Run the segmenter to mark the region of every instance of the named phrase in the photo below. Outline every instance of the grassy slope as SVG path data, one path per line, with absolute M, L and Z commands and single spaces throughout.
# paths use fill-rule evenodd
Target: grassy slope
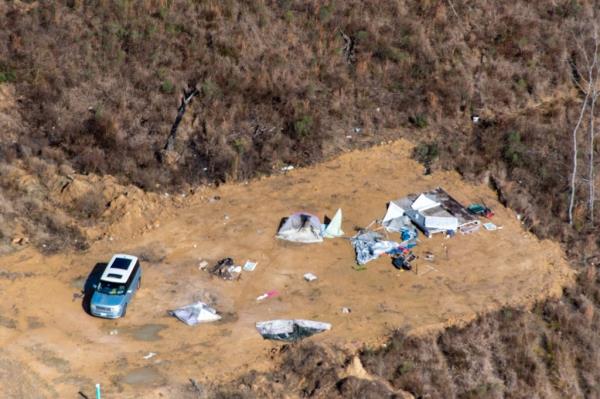
M 435 141 L 442 159 L 470 176 L 479 176 L 493 164 L 501 178 L 530 166 L 543 159 L 546 164 L 542 186 L 535 181 L 534 193 L 550 186 L 552 194 L 563 195 L 567 180 L 551 171 L 568 159 L 560 139 L 577 110 L 575 102 L 560 101 L 554 110 L 523 120 L 513 117 L 529 105 L 559 95 L 567 97 L 574 87 L 566 60 L 572 49 L 567 30 L 585 15 L 585 7 L 569 0 L 557 5 L 519 1 L 506 8 L 494 1 L 454 2 L 456 15 L 446 1 L 408 2 L 334 1 L 72 1 L 58 2 L 3 2 L 0 6 L 0 22 L 7 27 L 0 32 L 0 69 L 2 82 L 16 86 L 21 128 L 14 140 L 0 139 L 1 162 L 19 166 L 36 177 L 50 171 L 110 174 L 148 190 L 181 189 L 202 183 L 247 178 L 268 173 L 284 163 L 307 164 L 349 148 L 404 134 L 416 141 Z M 74 237 L 81 216 L 101 214 L 101 205 L 89 200 L 71 208 L 55 204 L 64 214 L 60 221 L 41 220 L 33 224 L 45 228 L 50 236 L 62 234 Z M 26 189 L 16 184 L 5 168 L 0 179 L 9 208 L 7 221 L 20 214 L 48 213 L 46 207 L 21 200 Z M 181 90 L 188 84 L 197 86 L 202 94 L 189 105 L 172 152 L 162 152 L 179 102 Z M 504 163 L 507 136 L 514 128 L 520 136 L 509 155 L 510 165 Z M 484 127 L 474 128 L 469 120 L 474 111 L 488 119 Z M 563 216 L 564 197 L 547 211 Z M 42 178 L 37 191 L 49 190 Z M 12 233 L 3 229 L 4 243 Z

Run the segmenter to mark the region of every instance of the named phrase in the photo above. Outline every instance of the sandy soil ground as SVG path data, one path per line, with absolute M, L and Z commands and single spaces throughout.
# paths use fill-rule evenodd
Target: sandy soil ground
M 514 213 L 499 204 L 490 188 L 465 184 L 456 173 L 441 172 L 425 176 L 421 165 L 409 159 L 411 145 L 402 141 L 364 151 L 348 153 L 324 164 L 244 184 L 230 184 L 215 188 L 205 188 L 162 209 L 157 220 L 146 220 L 140 216 L 126 217 L 84 253 L 45 257 L 30 248 L 0 259 L 0 360 L 0 397 L 77 397 L 79 390 L 92 397 L 94 383 L 101 383 L 105 397 L 180 397 L 190 377 L 201 383 L 231 378 L 251 368 L 262 370 L 270 368 L 272 353 L 280 344 L 263 340 L 254 327 L 256 321 L 280 318 L 304 318 L 332 322 L 332 330 L 309 339 L 351 348 L 378 344 L 393 328 L 406 328 L 417 334 L 473 319 L 476 315 L 509 304 L 527 304 L 550 295 L 558 295 L 573 277 L 558 244 L 539 240 L 523 230 Z M 321 244 L 296 245 L 273 238 L 281 218 L 300 209 L 330 218 L 339 206 L 344 210 L 344 230 L 349 237 L 357 226 L 365 226 L 384 215 L 386 202 L 413 192 L 428 190 L 441 185 L 463 204 L 483 200 L 497 212 L 493 221 L 503 229 L 450 238 L 421 238 L 414 253 L 422 255 L 428 250 L 436 256 L 434 261 L 417 260 L 418 273 L 394 270 L 388 256 L 369 263 L 366 270 L 354 270 L 354 251 L 346 238 L 330 239 Z M 145 258 L 143 284 L 123 320 L 104 320 L 86 315 L 78 294 L 95 264 L 108 261 L 115 252 L 131 253 Z M 189 327 L 169 316 L 166 311 L 197 300 L 209 302 L 224 316 L 221 322 Z M 259 261 L 256 271 L 243 273 L 240 281 L 222 281 L 197 268 L 201 259 L 212 264 L 222 257 L 233 257 L 238 265 L 249 259 Z M 279 290 L 280 296 L 257 302 L 255 297 L 269 290 Z M 302 279 L 305 272 L 315 272 L 319 280 L 309 283 Z M 342 314 L 341 307 L 350 307 L 351 314 Z M 150 351 L 157 354 L 149 359 L 144 358 Z

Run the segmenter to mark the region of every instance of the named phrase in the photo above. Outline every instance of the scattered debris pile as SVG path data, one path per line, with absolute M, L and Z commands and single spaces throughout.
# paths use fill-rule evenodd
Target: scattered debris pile
M 412 194 L 400 199 L 390 202 L 387 212 L 383 219 L 382 223 L 385 227 L 390 226 L 394 226 L 399 223 L 397 220 L 406 215 L 412 222 L 420 230 L 428 237 L 438 233 L 448 233 L 453 234 L 461 230 L 469 230 L 476 226 L 481 225 L 476 216 L 452 197 L 443 189 L 439 187 L 435 189 L 418 195 Z M 402 225 L 406 223 L 403 219 Z
M 409 271 L 412 270 L 412 266 L 411 262 L 415 260 L 417 256 L 412 253 L 413 252 L 409 252 L 405 254 L 401 254 L 392 256 L 392 264 L 396 269 Z
M 234 280 L 239 278 L 242 270 L 242 266 L 235 266 L 232 258 L 223 258 L 216 263 L 209 272 L 214 275 L 225 280 Z

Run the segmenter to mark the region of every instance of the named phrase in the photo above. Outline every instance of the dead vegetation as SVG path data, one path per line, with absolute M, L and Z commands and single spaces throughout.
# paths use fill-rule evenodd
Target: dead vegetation
M 329 2 L 321 1 L 193 2 L 177 1 L 78 2 L 4 2 L 0 7 L 0 21 L 5 28 L 0 34 L 0 85 L 14 87 L 12 123 L 0 142 L 0 159 L 37 178 L 69 168 L 79 173 L 117 176 L 120 184 L 134 184 L 146 190 L 183 190 L 200 184 L 265 175 L 284 164 L 305 165 L 349 148 L 360 147 L 403 135 L 431 146 L 419 157 L 441 159 L 439 165 L 459 168 L 467 175 L 478 176 L 491 164 L 498 164 L 498 182 L 521 180 L 521 170 L 533 166 L 540 156 L 549 161 L 540 184 L 552 188 L 551 216 L 564 218 L 564 192 L 568 183 L 566 177 L 553 172 L 556 164 L 570 159 L 562 136 L 580 102 L 571 94 L 575 87 L 567 60 L 574 47 L 565 31 L 590 12 L 592 3 L 565 1 L 550 3 L 517 2 L 506 8 L 494 2 Z M 81 245 L 75 235 L 82 220 L 92 222 L 102 214 L 102 202 L 91 196 L 68 208 L 54 204 L 66 217 L 34 222 L 49 234 L 65 234 L 70 247 Z M 10 174 L 1 173 L 0 180 L 4 196 L 13 209 L 2 214 L 10 226 L 19 215 L 37 212 L 21 204 L 22 193 Z M 550 97 L 562 97 L 541 123 L 524 122 L 513 115 Z M 184 88 L 197 88 L 199 95 L 188 105 L 175 137 L 168 138 Z M 38 234 L 26 225 L 24 233 L 3 226 L 1 232 L 5 246 L 18 234 Z M 474 129 L 470 117 L 477 112 L 485 122 Z M 51 244 L 41 239 L 30 240 L 36 244 Z M 505 144 L 511 136 L 521 142 Z M 530 215 L 534 225 L 540 215 Z
M 566 291 L 563 299 L 539 304 L 531 312 L 517 309 L 506 309 L 480 318 L 465 328 L 446 330 L 438 335 L 421 339 L 410 338 L 401 333 L 394 334 L 386 348 L 381 350 L 363 352 L 362 358 L 367 370 L 388 380 L 396 387 L 406 389 L 416 396 L 445 397 L 597 397 L 600 393 L 595 383 L 600 373 L 596 359 L 598 355 L 596 348 L 600 339 L 597 333 L 598 319 L 596 312 L 600 305 L 597 298 L 598 282 L 595 268 L 590 267 L 581 274 L 577 286 Z
M 81 226 L 101 218 L 108 202 L 91 192 L 66 203 L 56 199 L 56 175 L 67 182 L 74 172 L 116 176 L 122 184 L 134 184 L 146 190 L 182 190 L 195 185 L 264 175 L 283 164 L 306 165 L 345 149 L 375 143 L 402 134 L 421 144 L 414 154 L 429 168 L 456 168 L 468 179 L 490 183 L 506 204 L 520 213 L 526 226 L 540 236 L 561 239 L 580 274 L 577 286 L 566 291 L 563 299 L 540 304 L 532 311 L 508 309 L 480 318 L 469 326 L 418 339 L 397 332 L 384 350 L 363 350 L 361 357 L 368 371 L 419 397 L 598 397 L 598 308 L 600 304 L 596 267 L 598 248 L 594 224 L 587 213 L 588 182 L 579 175 L 570 228 L 568 165 L 572 163 L 571 135 L 584 99 L 573 80 L 572 63 L 582 63 L 567 32 L 594 13 L 595 3 L 588 1 L 514 2 L 507 6 L 494 1 L 337 2 L 288 0 L 244 2 L 133 1 L 129 2 L 2 2 L 0 13 L 0 86 L 15 87 L 14 115 L 5 110 L 0 96 L 1 123 L 0 153 L 0 254 L 27 240 L 47 251 L 87 246 Z M 345 363 L 324 349 L 307 349 L 293 348 L 279 371 L 266 377 L 269 389 L 307 396 L 362 397 L 367 382 L 340 378 L 333 370 Z M 190 104 L 168 155 L 161 154 L 177 111 L 183 87 L 195 86 L 201 94 Z M 232 390 L 263 393 L 261 385 L 243 382 Z M 586 171 L 595 150 L 579 159 Z M 471 123 L 473 114 L 482 117 L 478 124 Z

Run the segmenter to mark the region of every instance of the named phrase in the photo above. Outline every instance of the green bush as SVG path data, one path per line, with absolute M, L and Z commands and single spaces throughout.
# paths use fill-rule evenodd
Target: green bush
M 524 145 L 521 140 L 521 136 L 519 132 L 515 131 L 507 133 L 505 145 L 503 151 L 503 159 L 507 162 L 510 167 L 518 167 L 523 165 L 525 149 Z
M 231 145 L 238 154 L 242 155 L 245 151 L 245 143 L 243 139 L 242 138 L 238 138 L 234 140 Z
M 397 63 L 407 59 L 410 56 L 407 52 L 393 46 L 383 45 L 375 52 L 375 56 L 383 60 L 388 60 Z
M 333 6 L 331 5 L 325 5 L 320 8 L 319 13 L 319 17 L 322 22 L 326 22 L 331 18 L 333 11 Z
M 12 83 L 16 81 L 16 75 L 14 71 L 8 68 L 0 68 L 0 84 L 5 83 Z
M 364 30 L 361 30 L 356 33 L 356 39 L 360 41 L 364 41 L 368 39 L 369 38 L 369 34 L 368 31 Z
M 413 156 L 420 162 L 426 165 L 431 164 L 434 160 L 438 158 L 439 154 L 438 144 L 434 142 L 435 143 L 422 143 L 415 147 Z
M 294 18 L 294 12 L 291 10 L 287 10 L 284 15 L 284 19 L 289 23 L 293 23 L 292 22 Z
M 312 130 L 313 124 L 313 120 L 311 116 L 305 115 L 299 119 L 294 122 L 294 130 L 296 134 L 300 137 L 306 137 L 310 135 Z
M 230 58 L 236 61 L 240 59 L 240 55 L 238 51 L 234 46 L 228 45 L 224 43 L 219 43 L 216 47 L 219 54 L 224 57 L 226 58 Z
M 175 86 L 174 85 L 169 79 L 163 81 L 160 88 L 161 92 L 165 93 L 166 94 L 173 94 L 175 90 Z
M 201 85 L 201 91 L 204 97 L 209 98 L 211 98 L 215 96 L 219 93 L 219 88 L 215 83 L 215 82 L 210 79 L 206 79 Z
M 425 115 L 421 114 L 418 114 L 413 116 L 409 117 L 409 122 L 414 126 L 420 129 L 428 126 L 428 123 Z

